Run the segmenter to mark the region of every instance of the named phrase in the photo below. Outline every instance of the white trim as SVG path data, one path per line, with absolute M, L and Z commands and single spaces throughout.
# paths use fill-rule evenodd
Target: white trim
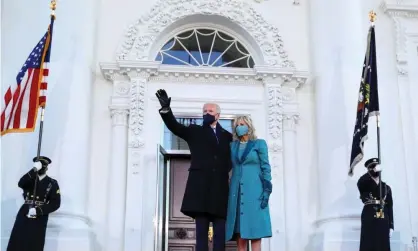
M 217 19 L 222 26 L 228 26 L 234 30 L 237 30 L 244 35 L 249 36 L 246 40 L 250 42 L 256 50 L 260 50 L 257 54 L 263 57 L 263 64 L 288 68 L 295 68 L 295 64 L 289 57 L 280 34 L 278 28 L 268 23 L 248 2 L 239 0 L 219 0 L 215 1 L 199 0 L 160 0 L 154 5 L 149 12 L 130 25 L 126 31 L 124 40 L 119 46 L 116 58 L 120 60 L 149 60 L 150 51 L 157 51 L 151 48 L 156 42 L 161 40 L 162 35 L 170 32 L 173 29 L 188 23 L 194 23 L 206 20 L 213 23 L 212 19 Z
M 177 35 L 184 32 L 189 31 L 193 29 L 211 29 L 219 31 L 225 33 L 230 36 L 243 45 L 253 59 L 255 65 L 262 65 L 263 61 L 262 56 L 260 56 L 256 49 L 247 41 L 248 39 L 242 36 L 238 33 L 224 25 L 206 22 L 200 23 L 191 23 L 180 26 L 176 28 L 171 31 L 166 33 L 160 38 L 156 41 L 150 49 L 149 59 L 154 61 L 157 56 L 159 52 L 163 46 Z
M 383 2 L 381 6 L 384 12 L 386 12 L 390 14 L 391 15 L 397 14 L 398 15 L 403 15 L 411 17 L 418 17 L 418 4 L 395 4 Z
M 251 105 L 262 109 L 264 103 L 266 107 L 265 127 L 267 128 L 265 138 L 268 143 L 274 184 L 278 188 L 274 196 L 278 202 L 271 205 L 272 210 L 271 214 L 272 220 L 277 223 L 273 232 L 276 233 L 284 229 L 284 211 L 282 198 L 284 197 L 283 182 L 283 144 L 282 139 L 283 125 L 283 118 L 290 114 L 297 114 L 297 102 L 296 89 L 308 82 L 309 74 L 292 68 L 264 65 L 257 65 L 253 68 L 203 67 L 193 67 L 170 65 L 163 65 L 159 62 L 135 60 L 135 61 L 122 60 L 117 62 L 100 64 L 102 73 L 105 78 L 113 83 L 113 91 L 110 108 L 117 102 L 118 107 L 129 107 L 129 126 L 125 129 L 129 139 L 126 143 L 115 145 L 114 148 L 123 149 L 127 155 L 129 162 L 119 164 L 128 170 L 127 189 L 134 189 L 140 194 L 146 193 L 140 185 L 136 185 L 142 179 L 137 176 L 140 170 L 145 171 L 144 165 L 149 159 L 147 151 L 149 147 L 145 141 L 147 132 L 143 131 L 146 114 L 150 107 L 157 104 L 155 97 L 147 97 L 147 90 L 158 76 L 158 81 L 173 81 L 177 80 L 186 83 L 210 82 L 211 85 L 216 82 L 231 86 L 239 84 L 253 84 L 265 89 L 265 98 L 260 98 L 259 103 L 253 100 Z M 125 228 L 132 228 L 132 214 L 149 214 L 147 207 L 142 207 L 139 202 L 128 198 L 125 213 Z M 276 250 L 284 250 L 283 235 L 272 237 L 270 244 Z M 142 219 L 135 222 L 139 228 L 135 238 L 139 238 L 149 231 L 144 228 L 144 224 L 149 224 L 148 219 Z M 242 107 L 242 111 L 234 107 L 234 113 L 239 113 L 253 111 L 254 108 Z M 141 249 L 151 249 L 151 243 L 144 241 L 141 245 Z M 203 102 L 194 98 L 185 99 L 191 102 Z M 221 100 L 229 103 L 237 102 L 231 96 L 231 100 Z
M 112 81 L 117 80 L 128 81 L 138 75 L 143 74 L 147 74 L 147 80 L 149 76 L 159 76 L 163 74 L 168 77 L 171 74 L 178 77 L 182 76 L 187 78 L 191 78 L 202 75 L 209 78 L 219 79 L 221 76 L 232 80 L 247 79 L 258 80 L 281 79 L 282 84 L 289 85 L 293 87 L 298 87 L 308 82 L 309 76 L 308 72 L 291 69 L 272 66 L 256 66 L 252 69 L 246 68 L 211 67 L 193 67 L 173 65 L 164 65 L 156 61 L 126 61 L 124 60 L 113 63 L 100 63 L 101 71 L 105 79 Z

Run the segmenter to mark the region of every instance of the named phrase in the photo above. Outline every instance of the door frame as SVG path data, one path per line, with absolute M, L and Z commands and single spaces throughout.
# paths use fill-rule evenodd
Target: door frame
M 170 177 L 171 171 L 170 162 L 172 158 L 190 158 L 191 156 L 190 150 L 167 150 L 161 145 L 157 143 L 157 171 L 157 203 L 155 213 L 156 224 L 155 228 L 154 247 L 154 251 L 168 251 L 168 243 L 169 221 L 170 191 Z M 165 170 L 160 170 L 161 165 L 159 155 L 160 153 L 163 157 L 163 161 L 164 163 L 163 167 Z M 251 241 L 249 241 L 249 245 L 247 246 L 247 250 L 251 251 Z M 161 182 L 164 183 L 163 188 L 165 188 L 163 192 L 161 190 Z M 161 206 L 161 201 L 164 201 L 162 208 Z M 160 199 L 161 194 L 164 198 Z
M 170 187 L 170 174 L 171 169 L 170 164 L 170 160 L 173 158 L 190 158 L 191 154 L 189 150 L 166 150 L 161 144 L 157 144 L 157 182 L 156 197 L 155 222 L 154 229 L 155 227 L 154 247 L 154 251 L 168 251 L 168 237 L 169 225 Z M 163 156 L 162 162 L 161 161 L 160 156 Z M 161 164 L 164 169 L 161 171 Z
M 123 227 L 135 230 L 127 236 L 121 229 L 118 233 L 120 237 L 131 243 L 145 236 L 153 235 L 154 230 L 148 229 L 149 224 L 155 223 L 149 216 L 154 215 L 153 209 L 148 211 L 142 201 L 129 193 L 140 191 L 143 196 L 142 179 L 137 174 L 142 170 L 141 163 L 147 160 L 148 149 L 154 152 L 155 145 L 147 146 L 146 141 L 150 142 L 148 133 L 145 133 L 147 116 L 153 117 L 148 109 L 156 99 L 153 94 L 150 98 L 148 92 L 151 83 L 171 83 L 176 82 L 187 83 L 192 82 L 217 85 L 227 83 L 227 86 L 254 85 L 263 86 L 264 94 L 262 98 L 252 99 L 247 96 L 231 98 L 215 98 L 219 102 L 228 102 L 232 104 L 259 104 L 264 105 L 266 130 L 264 135 L 270 149 L 270 155 L 273 179 L 273 185 L 278 188 L 273 195 L 271 207 L 276 209 L 271 212 L 271 218 L 274 223 L 274 231 L 281 234 L 274 235 L 270 241 L 270 248 L 277 250 L 285 250 L 285 231 L 278 231 L 285 228 L 285 211 L 283 202 L 286 194 L 283 187 L 284 179 L 284 166 L 291 169 L 296 168 L 294 161 L 287 162 L 283 155 L 284 143 L 283 138 L 284 126 L 293 125 L 299 116 L 299 112 L 297 95 L 299 87 L 311 82 L 310 73 L 296 68 L 285 68 L 281 66 L 258 65 L 250 69 L 227 69 L 215 67 L 186 67 L 171 65 L 163 65 L 157 61 L 135 60 L 131 61 L 122 59 L 117 61 L 109 62 L 100 62 L 100 67 L 103 77 L 112 83 L 111 101 L 109 107 L 113 123 L 110 133 L 115 140 L 112 144 L 110 152 L 113 160 L 109 170 L 117 170 L 124 165 L 130 173 L 127 178 L 122 176 L 111 180 L 109 186 L 126 187 L 125 193 L 119 196 L 126 196 L 126 203 L 125 208 L 119 208 L 113 214 L 125 219 Z M 152 249 L 153 241 L 144 238 L 140 247 L 145 250 Z M 188 102 L 201 102 L 201 99 L 187 98 Z M 146 218 L 137 219 L 137 213 L 146 214 Z M 243 109 L 232 106 L 230 110 L 239 111 Z M 291 153 L 294 159 L 297 152 L 292 148 Z M 127 153 L 116 155 L 122 148 Z M 294 126 L 287 130 L 292 131 L 297 130 Z
M 171 182 L 170 178 L 171 172 L 171 159 L 176 158 L 191 158 L 190 150 L 166 150 L 162 144 L 157 144 L 157 191 L 155 213 L 155 220 L 156 224 L 154 234 L 155 232 L 154 243 L 154 251 L 168 251 L 168 242 L 170 203 L 170 192 Z M 176 118 L 202 118 L 201 113 L 190 112 L 190 113 L 184 112 L 174 114 Z M 251 114 L 242 113 L 230 114 L 221 114 L 219 118 L 221 120 L 228 120 L 233 121 L 236 116 L 251 116 Z M 163 165 L 164 170 L 161 170 L 161 162 L 160 155 L 162 155 L 164 164 Z M 161 188 L 166 188 L 162 192 Z M 213 228 L 211 224 L 209 228 Z

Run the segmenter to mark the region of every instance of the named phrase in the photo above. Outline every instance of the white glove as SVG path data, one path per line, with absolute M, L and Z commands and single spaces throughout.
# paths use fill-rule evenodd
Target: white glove
M 28 214 L 30 216 L 36 216 L 36 209 L 34 208 L 30 208 Z
M 36 162 L 34 162 L 33 166 L 38 172 L 42 167 L 42 163 L 38 161 Z
M 389 234 L 390 239 L 391 238 L 394 230 L 392 229 L 390 229 Z
M 374 169 L 375 169 L 375 172 L 379 172 L 382 171 L 381 166 L 380 165 L 376 165 Z

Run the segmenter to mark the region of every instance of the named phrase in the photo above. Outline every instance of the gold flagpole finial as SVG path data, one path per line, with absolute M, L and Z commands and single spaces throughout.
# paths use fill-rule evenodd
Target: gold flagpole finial
M 374 23 L 376 19 L 376 14 L 373 10 L 369 12 L 369 18 L 371 23 Z
M 50 7 L 51 11 L 51 15 L 55 17 L 55 12 L 57 3 L 56 0 L 51 0 Z

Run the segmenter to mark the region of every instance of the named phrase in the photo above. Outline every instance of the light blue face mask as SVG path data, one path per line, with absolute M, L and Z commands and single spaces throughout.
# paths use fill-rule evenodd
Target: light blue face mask
M 248 126 L 246 125 L 238 125 L 236 128 L 236 132 L 238 137 L 240 137 L 247 134 L 249 129 L 248 130 Z

